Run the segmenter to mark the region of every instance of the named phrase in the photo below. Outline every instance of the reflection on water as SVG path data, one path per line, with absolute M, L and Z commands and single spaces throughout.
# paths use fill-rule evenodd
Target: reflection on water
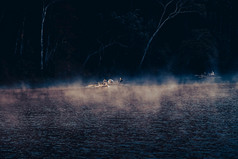
M 0 90 L 0 158 L 94 158 L 195 158 L 236 158 L 238 154 L 238 108 L 238 90 L 235 84 L 191 84 L 189 85 L 131 86 L 112 87 L 104 89 L 66 88 L 11 90 Z

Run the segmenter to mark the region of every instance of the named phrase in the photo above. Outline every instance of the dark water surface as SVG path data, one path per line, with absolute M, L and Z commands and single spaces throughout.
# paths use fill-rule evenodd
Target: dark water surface
M 26 89 L 0 89 L 0 158 L 237 158 L 238 154 L 238 84 L 201 84 L 175 85 L 174 84 L 161 86 L 122 86 L 118 88 L 100 88 L 96 89 L 76 88 Z

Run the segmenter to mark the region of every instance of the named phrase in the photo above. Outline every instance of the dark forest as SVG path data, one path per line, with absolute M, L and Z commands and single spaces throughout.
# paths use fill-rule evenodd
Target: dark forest
M 1 1 L 0 10 L 0 46 L 1 50 L 0 57 L 0 83 L 9 83 L 21 81 L 37 82 L 43 79 L 68 79 L 78 77 L 83 78 L 123 76 L 134 76 L 146 74 L 157 75 L 164 73 L 176 75 L 191 75 L 200 74 L 213 71 L 218 74 L 223 75 L 237 73 L 238 65 L 238 12 L 235 0 L 142 0 L 120 0 L 111 1 L 107 0 L 95 1 L 90 0 L 86 1 L 72 0 L 42 0 L 32 1 L 28 0 L 14 1 L 6 1 Z

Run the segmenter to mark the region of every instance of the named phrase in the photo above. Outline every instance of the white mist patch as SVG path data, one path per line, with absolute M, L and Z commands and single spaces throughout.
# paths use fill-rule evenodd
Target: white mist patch
M 217 104 L 217 101 L 229 97 L 232 101 L 236 102 L 235 98 L 233 99 L 234 93 L 238 88 L 236 84 L 195 83 L 193 84 L 178 84 L 173 79 L 163 84 L 151 84 L 147 83 L 142 85 L 136 84 L 117 85 L 108 87 L 98 88 L 86 88 L 85 86 L 78 84 L 68 85 L 46 88 L 28 89 L 30 88 L 20 89 L 16 89 L 0 90 L 0 107 L 4 116 L 2 116 L 2 123 L 12 123 L 13 125 L 18 124 L 18 120 L 22 118 L 26 115 L 34 115 L 34 119 L 43 116 L 44 121 L 48 119 L 49 114 L 55 113 L 55 118 L 59 118 L 56 122 L 64 121 L 76 114 L 76 116 L 84 116 L 88 113 L 100 114 L 101 113 L 116 113 L 122 111 L 129 113 L 138 112 L 148 114 L 160 112 L 166 112 L 167 116 L 172 119 L 175 120 L 179 119 L 184 116 L 184 110 L 190 110 L 193 112 L 202 111 L 204 106 L 210 107 L 209 106 Z M 33 114 L 27 114 L 27 112 L 33 112 Z M 217 110 L 211 110 L 215 112 Z
M 15 103 L 16 101 L 17 103 L 17 99 L 15 95 L 14 97 L 13 94 L 14 92 L 10 89 L 6 89 L 8 90 L 0 90 L 0 105 L 2 106 Z M 19 92 L 19 90 L 14 90 L 17 92 Z
M 165 96 L 171 98 L 173 97 L 174 93 L 178 90 L 178 85 L 174 83 L 159 85 L 154 84 L 150 85 L 138 85 L 134 84 L 126 85 L 113 86 L 104 88 L 85 88 L 79 87 L 71 89 L 65 89 L 64 91 L 65 99 L 73 105 L 78 107 L 86 105 L 86 106 L 91 105 L 99 105 L 103 107 L 113 107 L 116 109 L 121 109 L 130 111 L 131 108 L 135 108 L 142 111 L 159 111 L 161 103 L 161 98 Z

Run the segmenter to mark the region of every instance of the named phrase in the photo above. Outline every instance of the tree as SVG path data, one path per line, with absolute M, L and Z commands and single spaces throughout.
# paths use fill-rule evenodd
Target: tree
M 47 12 L 50 6 L 51 6 L 55 3 L 61 0 L 54 0 L 46 1 L 48 0 L 43 0 L 42 3 L 43 3 L 42 8 L 42 12 L 41 27 L 41 70 L 45 69 L 44 68 L 44 61 L 48 61 L 43 59 L 45 58 L 43 57 L 47 58 L 49 56 L 47 55 L 45 54 L 48 53 L 48 52 L 49 51 L 45 52 L 44 41 L 44 29 L 45 23 Z M 56 45 L 58 45 L 57 43 Z
M 163 26 L 164 26 L 166 22 L 177 16 L 178 14 L 195 12 L 194 7 L 195 2 L 192 0 L 171 0 L 166 3 L 164 3 L 161 0 L 157 1 L 162 7 L 162 14 L 161 14 L 159 22 L 155 30 L 151 36 L 146 44 L 146 46 L 144 50 L 143 56 L 141 59 L 139 66 L 140 69 L 144 61 L 145 57 L 147 54 L 151 44 L 155 37 Z M 171 9 L 172 8 L 174 9 Z

